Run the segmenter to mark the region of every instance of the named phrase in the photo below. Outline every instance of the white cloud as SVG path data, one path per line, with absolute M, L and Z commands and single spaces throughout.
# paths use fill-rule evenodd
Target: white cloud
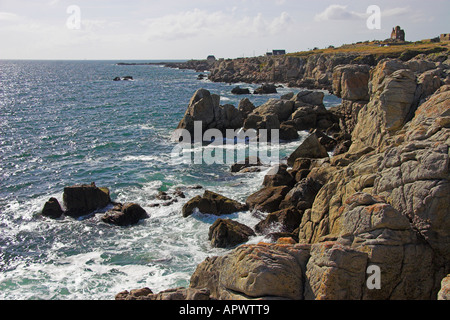
M 328 7 L 322 12 L 316 15 L 315 18 L 316 21 L 341 20 L 352 20 L 366 18 L 368 14 L 364 13 L 360 13 L 348 10 L 347 11 L 347 6 L 333 4 Z
M 272 19 L 267 19 L 260 12 L 251 18 L 251 16 L 237 17 L 236 12 L 232 10 L 231 13 L 225 13 L 221 11 L 209 12 L 195 8 L 194 10 L 172 14 L 152 19 L 147 19 L 141 23 L 147 28 L 147 34 L 148 39 L 163 39 L 167 40 L 184 39 L 188 37 L 205 36 L 244 36 L 253 35 L 258 36 L 271 35 L 275 35 L 285 30 L 291 24 L 292 20 L 288 13 L 284 12 Z
M 8 12 L 0 12 L 0 21 L 16 21 L 20 19 L 20 17 L 16 14 Z

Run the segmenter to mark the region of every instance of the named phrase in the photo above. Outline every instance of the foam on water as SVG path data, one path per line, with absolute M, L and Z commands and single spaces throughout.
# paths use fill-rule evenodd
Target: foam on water
M 263 167 L 260 173 L 230 173 L 230 164 L 197 165 L 189 161 L 174 161 L 171 153 L 176 144 L 170 141 L 171 134 L 184 114 L 193 93 L 201 86 L 221 96 L 224 102 L 237 105 L 243 97 L 230 94 L 233 85 L 196 80 L 197 73 L 193 71 L 168 69 L 157 66 L 117 66 L 107 62 L 2 62 L 0 64 L 0 80 L 4 99 L 0 100 L 1 119 L 0 138 L 0 299 L 113 299 L 118 292 L 136 288 L 148 287 L 155 291 L 189 285 L 189 280 L 197 265 L 207 257 L 224 254 L 228 250 L 212 248 L 208 239 L 209 228 L 218 217 L 196 213 L 186 219 L 180 214 L 184 203 L 208 189 L 241 202 L 261 188 L 262 182 L 271 167 Z M 56 197 L 62 204 L 62 194 L 64 186 L 92 182 L 110 189 L 113 200 L 123 203 L 132 202 L 138 203 L 150 214 L 150 218 L 133 227 L 121 228 L 108 225 L 101 221 L 102 211 L 78 220 L 67 217 L 55 220 L 44 218 L 38 214 L 49 197 Z M 252 227 L 265 217 L 248 211 L 221 217 L 233 219 Z M 166 201 L 156 199 L 158 192 L 165 191 L 170 195 L 179 187 L 187 197 L 167 206 L 153 207 Z M 300 140 L 280 144 L 280 157 L 283 162 L 308 134 L 300 131 Z M 278 95 L 248 96 L 255 105 L 261 105 L 270 98 L 295 90 L 280 88 Z M 131 74 L 138 81 L 130 82 L 112 82 L 113 77 Z M 240 150 L 246 147 L 242 141 L 236 146 L 226 145 L 222 148 L 224 153 L 233 148 Z M 211 152 L 211 146 L 194 146 L 193 152 Z M 250 244 L 268 240 L 260 235 L 250 239 Z M 204 189 L 192 189 L 192 185 L 202 185 Z M 272 146 L 268 145 L 260 149 L 265 152 Z M 245 87 L 257 88 L 253 84 Z

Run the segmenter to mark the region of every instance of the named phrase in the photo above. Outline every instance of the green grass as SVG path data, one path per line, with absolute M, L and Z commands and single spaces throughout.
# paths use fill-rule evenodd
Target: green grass
M 306 58 L 312 55 L 320 54 L 331 55 L 342 53 L 357 54 L 362 56 L 367 55 L 372 55 L 378 58 L 382 57 L 399 58 L 406 61 L 420 54 L 429 54 L 445 52 L 450 52 L 450 42 L 436 43 L 429 40 L 424 40 L 416 42 L 391 45 L 385 46 L 386 42 L 377 41 L 346 45 L 336 48 L 317 49 L 315 50 L 305 51 L 287 54 L 290 56 Z

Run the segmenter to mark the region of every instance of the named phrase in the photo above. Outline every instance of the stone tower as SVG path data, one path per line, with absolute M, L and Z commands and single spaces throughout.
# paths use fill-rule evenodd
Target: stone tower
M 405 41 L 405 32 L 404 30 L 399 27 L 401 26 L 395 26 L 397 27 L 393 28 L 391 35 L 391 39 L 396 40 Z

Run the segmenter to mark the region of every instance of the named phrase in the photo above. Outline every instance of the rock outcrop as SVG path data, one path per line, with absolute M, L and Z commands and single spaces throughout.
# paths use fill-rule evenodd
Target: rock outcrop
M 64 213 L 62 208 L 58 200 L 57 199 L 52 197 L 45 204 L 41 214 L 46 217 L 53 219 L 57 219 L 61 217 Z
M 247 198 L 248 208 L 269 213 L 255 228 L 258 233 L 265 234 L 274 230 L 289 233 L 296 232 L 299 237 L 280 238 L 279 243 L 263 243 L 242 245 L 222 256 L 208 258 L 198 266 L 191 278 L 190 288 L 197 290 L 207 289 L 212 299 L 244 299 L 423 300 L 448 298 L 448 276 L 450 269 L 450 85 L 444 85 L 450 66 L 419 59 L 404 62 L 393 59 L 381 60 L 374 68 L 344 65 L 334 69 L 334 87 L 351 109 L 357 103 L 359 111 L 351 110 L 349 117 L 341 121 L 351 140 L 348 150 L 330 157 L 324 153 L 317 157 L 311 155 L 310 148 L 305 148 L 305 153 L 292 154 L 288 163 L 291 168 L 281 172 L 280 176 L 267 178 L 262 189 Z M 270 114 L 278 119 L 285 109 L 275 109 Z M 313 142 L 317 148 L 317 135 Z M 288 173 L 293 180 L 286 178 Z
M 295 245 L 277 245 L 259 244 L 257 245 L 244 245 L 237 248 L 227 255 L 220 257 L 207 258 L 204 262 L 200 264 L 192 276 L 190 282 L 190 289 L 208 288 L 212 298 L 225 300 L 258 299 L 303 299 L 304 268 L 309 257 L 309 251 L 307 246 Z
M 198 209 L 201 213 L 217 215 L 217 216 L 231 214 L 237 212 L 244 211 L 248 208 L 246 205 L 213 192 L 206 190 L 202 196 L 198 196 L 193 198 L 186 203 L 183 207 L 182 212 L 183 217 L 187 217 L 193 214 L 195 209 Z
M 249 238 L 256 235 L 254 231 L 249 227 L 236 221 L 229 219 L 217 219 L 210 228 L 209 231 L 208 237 L 213 247 L 224 248 L 230 248 L 246 242 L 250 239 Z
M 63 198 L 63 202 L 66 209 L 65 211 L 65 215 L 76 218 L 92 213 L 96 210 L 104 208 L 111 203 L 110 194 L 109 190 L 106 188 L 100 188 L 96 187 L 95 183 L 88 185 L 77 185 L 64 188 Z
M 193 141 L 195 137 L 194 126 L 195 122 L 201 123 L 201 135 L 209 129 L 217 129 L 225 135 L 227 129 L 237 130 L 242 128 L 246 131 L 255 129 L 258 134 L 260 130 L 267 130 L 267 138 L 271 141 L 271 130 L 279 130 L 278 138 L 282 140 L 296 140 L 299 136 L 297 131 L 302 130 L 318 129 L 333 132 L 339 131 L 339 118 L 335 113 L 328 110 L 323 106 L 324 93 L 310 90 L 304 90 L 288 99 L 270 99 L 261 106 L 256 107 L 246 98 L 241 100 L 237 108 L 230 104 L 220 106 L 220 96 L 211 93 L 205 89 L 198 89 L 192 97 L 184 116 L 178 125 L 177 129 L 185 129 L 175 131 L 172 137 L 174 141 L 182 141 L 189 138 Z M 189 132 L 189 137 L 184 137 L 185 131 Z
M 220 106 L 220 96 L 211 93 L 205 89 L 200 89 L 196 91 L 191 100 L 184 116 L 176 129 L 185 129 L 191 134 L 191 138 L 194 139 L 194 122 L 199 121 L 202 125 L 202 134 L 209 129 L 217 129 L 223 132 L 227 129 L 240 129 L 243 125 L 243 118 L 241 112 L 232 105 Z M 180 140 L 180 135 L 173 137 L 176 140 Z
M 149 216 L 145 210 L 139 205 L 134 203 L 128 203 L 123 205 L 119 204 L 115 206 L 112 210 L 107 211 L 105 215 L 101 219 L 103 222 L 114 225 L 121 226 L 128 226 L 137 224 L 140 221 L 149 218 Z

